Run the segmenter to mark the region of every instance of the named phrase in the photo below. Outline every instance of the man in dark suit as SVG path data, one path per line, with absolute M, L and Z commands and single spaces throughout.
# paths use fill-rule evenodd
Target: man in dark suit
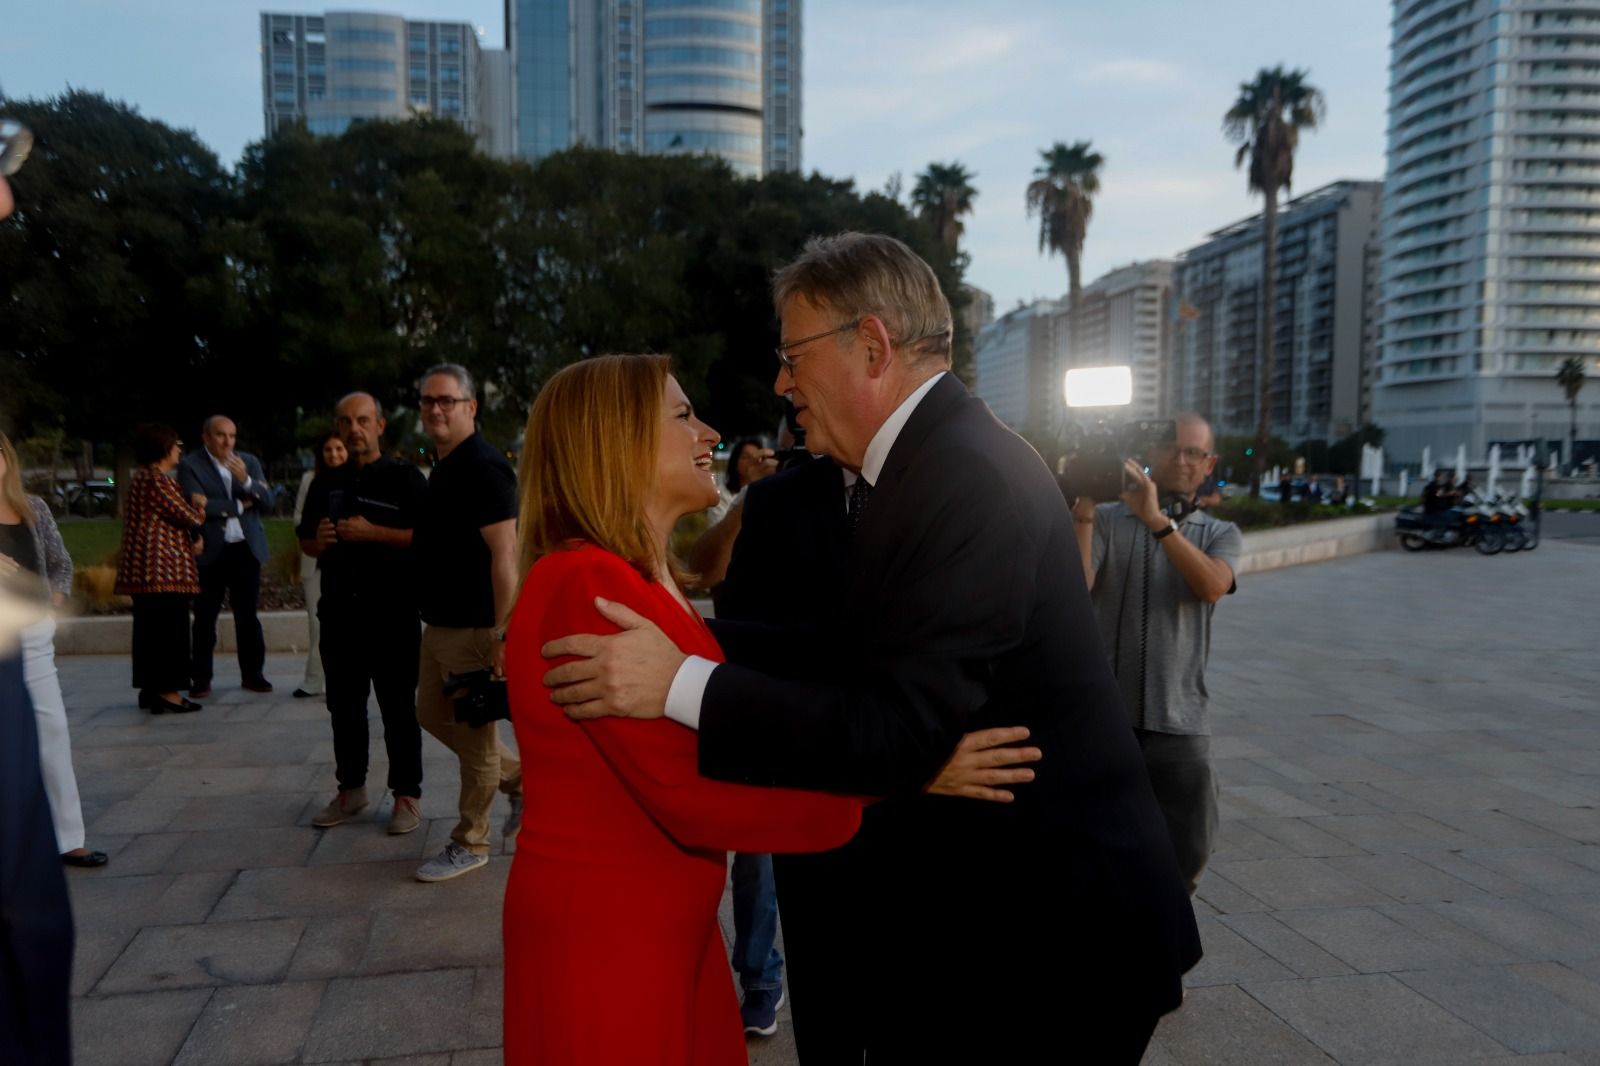
M 184 457 L 178 468 L 179 482 L 187 494 L 205 496 L 204 546 L 197 559 L 201 590 L 195 606 L 192 641 L 191 699 L 210 696 L 217 621 L 224 595 L 228 593 L 234 618 L 238 657 L 244 689 L 256 692 L 272 692 L 272 685 L 264 678 L 265 640 L 257 613 L 261 568 L 270 556 L 260 513 L 271 504 L 272 492 L 256 456 L 235 450 L 237 431 L 233 421 L 219 414 L 206 419 L 202 435 L 204 446 Z
M 854 967 L 882 964 L 866 981 L 875 998 L 861 1048 L 805 1058 L 808 1066 L 829 1062 L 1067 1061 L 1137 1063 L 1161 1014 L 1180 1005 L 1182 974 L 1200 958 L 1199 938 L 1171 844 L 1105 656 L 1084 583 L 1070 513 L 1040 458 L 949 375 L 950 312 L 931 269 L 900 242 L 878 236 L 847 234 L 814 242 L 774 283 L 783 330 L 777 391 L 792 396 L 811 449 L 834 457 L 849 487 L 836 502 L 851 529 L 843 593 L 830 630 L 782 645 L 726 634 L 727 665 L 685 657 L 653 627 L 618 604 L 604 609 L 625 631 L 613 637 L 570 636 L 545 647 L 546 656 L 580 655 L 545 679 L 573 717 L 666 715 L 699 730 L 701 772 L 725 780 L 879 796 L 853 846 L 865 929 Z M 1026 725 L 1042 755 L 1034 782 L 1016 785 L 1014 803 L 964 803 L 920 792 L 972 728 Z

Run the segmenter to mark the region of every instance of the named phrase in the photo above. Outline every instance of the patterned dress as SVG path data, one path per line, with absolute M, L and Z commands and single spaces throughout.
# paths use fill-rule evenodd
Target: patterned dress
M 200 590 L 196 563 L 190 548 L 192 532 L 204 523 L 205 513 L 185 499 L 175 479 L 142 467 L 134 472 L 126 501 L 120 553 L 115 591 L 121 595 L 160 594 L 198 595 Z

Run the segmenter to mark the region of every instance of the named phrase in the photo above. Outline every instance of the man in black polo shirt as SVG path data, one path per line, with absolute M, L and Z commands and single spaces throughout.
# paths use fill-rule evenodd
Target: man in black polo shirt
M 421 382 L 420 408 L 424 427 L 439 454 L 418 522 L 415 543 L 421 581 L 423 631 L 416 714 L 422 726 L 458 757 L 460 768 L 459 820 L 444 851 L 420 866 L 415 876 L 426 883 L 447 880 L 488 864 L 491 813 L 497 793 L 508 794 L 512 809 L 503 833 L 512 836 L 520 822 L 522 791 L 520 759 L 500 740 L 497 722 L 473 724 L 456 720 L 454 703 L 443 694 L 447 678 L 486 671 L 504 677 L 504 646 L 498 630 L 509 614 L 517 585 L 516 544 L 517 478 L 509 462 L 476 432 L 477 405 L 471 374 L 460 365 L 444 364 L 427 371 Z
M 415 466 L 382 456 L 381 437 L 386 424 L 377 400 L 365 392 L 347 395 L 335 408 L 335 425 L 350 456 L 348 463 L 319 475 L 310 487 L 297 531 L 303 551 L 319 560 L 323 586 L 317 615 L 321 623 L 320 650 L 326 674 L 326 701 L 333 725 L 338 794 L 311 824 L 331 828 L 368 806 L 365 784 L 368 765 L 367 696 L 374 690 L 380 708 L 389 763 L 388 786 L 396 797 L 387 832 L 408 833 L 420 825 L 421 742 L 415 703 L 420 631 L 411 543 L 427 482 Z

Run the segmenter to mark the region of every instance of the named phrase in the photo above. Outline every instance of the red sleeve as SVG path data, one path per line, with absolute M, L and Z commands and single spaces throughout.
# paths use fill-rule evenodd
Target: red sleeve
M 696 733 L 673 721 L 608 718 L 582 723 L 586 733 L 641 806 L 683 847 L 752 852 L 801 852 L 827 850 L 845 844 L 859 828 L 862 800 L 819 792 L 720 783 L 698 775 Z M 593 605 L 596 595 L 628 606 L 670 632 L 671 622 L 660 617 L 661 607 L 637 573 L 614 555 L 586 550 L 572 560 L 561 560 L 550 584 L 537 591 L 548 600 L 540 612 L 542 622 L 523 654 L 536 655 L 538 647 L 551 639 L 577 633 L 609 634 L 618 631 Z M 570 660 L 548 661 L 548 667 Z
M 157 475 L 153 496 L 154 509 L 165 520 L 184 529 L 191 529 L 204 525 L 205 515 L 203 510 L 192 506 L 189 500 L 183 496 L 181 488 L 170 478 Z

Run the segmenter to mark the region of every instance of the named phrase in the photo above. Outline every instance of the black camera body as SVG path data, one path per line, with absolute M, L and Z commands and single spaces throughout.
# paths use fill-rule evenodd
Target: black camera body
M 1064 435 L 1063 465 L 1056 477 L 1066 500 L 1071 503 L 1083 495 L 1099 502 L 1115 501 L 1125 489 L 1125 461 L 1131 458 L 1143 465 L 1145 455 L 1156 445 L 1176 442 L 1176 423 L 1171 420 L 1131 420 L 1118 423 L 1102 422 L 1089 426 L 1070 424 Z
M 806 430 L 798 421 L 793 403 L 785 402 L 785 419 L 786 427 L 793 440 L 793 446 L 775 452 L 774 457 L 777 465 L 776 472 L 782 472 L 810 461 L 816 457 L 805 448 Z
M 446 677 L 443 687 L 443 695 L 452 702 L 456 721 L 477 728 L 495 721 L 510 719 L 506 681 L 502 678 L 496 678 L 489 669 L 480 669 L 459 674 L 451 673 Z

